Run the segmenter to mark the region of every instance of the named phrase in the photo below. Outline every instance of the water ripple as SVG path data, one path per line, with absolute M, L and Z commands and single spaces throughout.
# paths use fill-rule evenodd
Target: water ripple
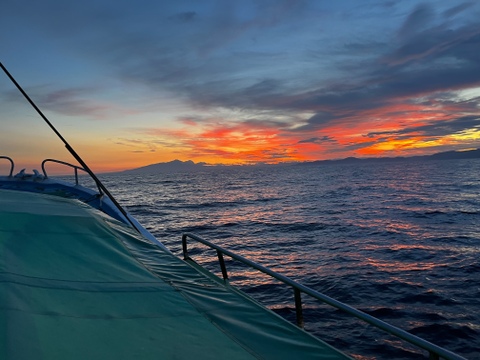
M 105 175 L 106 186 L 115 185 L 112 191 L 136 218 L 176 253 L 180 252 L 181 232 L 192 232 L 228 248 L 329 295 L 471 359 L 480 359 L 480 232 L 478 216 L 480 212 L 480 161 L 476 160 L 455 161 L 403 162 L 375 164 L 270 167 L 266 168 L 225 168 L 193 173 L 164 174 L 163 178 L 128 175 Z M 369 327 L 305 296 L 306 327 L 315 334 L 359 359 L 387 358 L 392 359 L 423 358 L 418 351 L 392 338 L 384 338 Z M 234 283 L 291 321 L 295 319 L 291 290 L 233 262 L 228 262 Z M 193 247 L 192 254 L 206 266 L 218 273 L 215 254 L 200 247 Z

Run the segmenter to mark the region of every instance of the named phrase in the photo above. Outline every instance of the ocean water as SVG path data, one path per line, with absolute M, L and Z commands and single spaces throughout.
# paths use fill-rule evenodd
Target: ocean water
M 181 255 L 181 236 L 183 232 L 191 232 L 270 268 L 316 290 L 470 359 L 480 359 L 480 159 L 454 161 L 412 161 L 348 164 L 278 166 L 270 167 L 211 168 L 196 172 L 185 172 L 144 175 L 120 174 L 100 175 L 102 180 L 118 200 L 151 232 L 176 254 Z M 357 359 L 405 359 L 426 358 L 424 353 L 328 306 L 303 296 L 305 329 Z M 287 319 L 296 321 L 292 290 L 234 262 L 227 261 L 231 282 Z M 189 246 L 192 257 L 213 272 L 220 274 L 214 252 L 192 242 Z

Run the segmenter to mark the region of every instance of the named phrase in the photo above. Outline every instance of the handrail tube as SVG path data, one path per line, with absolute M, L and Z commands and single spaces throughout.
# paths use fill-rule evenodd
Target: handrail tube
M 186 232 L 182 237 L 183 249 L 187 249 L 186 239 L 189 237 L 222 253 L 236 260 L 240 261 L 293 287 L 311 296 L 360 319 L 372 325 L 421 348 L 430 352 L 431 355 L 436 354 L 448 360 L 466 360 L 466 359 L 446 349 L 440 347 L 408 332 L 387 323 L 370 315 L 321 293 L 299 283 L 285 276 L 275 272 L 244 257 L 236 254 L 230 251 L 212 243 L 194 234 Z
M 42 171 L 46 179 L 48 177 L 46 170 L 45 165 L 46 162 L 52 162 L 71 167 L 74 169 L 75 181 L 76 185 L 80 184 L 79 183 L 78 178 L 78 170 L 81 170 L 86 172 L 86 170 L 76 165 L 65 162 L 60 160 L 52 159 L 46 159 L 42 161 L 41 165 Z
M 74 169 L 75 183 L 77 185 L 79 185 L 78 174 L 78 170 L 81 170 L 90 175 L 87 170 L 79 166 L 65 162 L 60 160 L 52 159 L 46 159 L 42 161 L 41 165 L 42 171 L 46 179 L 48 177 L 46 170 L 45 165 L 46 162 L 52 162 L 71 167 Z M 100 195 L 104 195 L 103 194 L 102 190 L 99 184 L 96 180 L 92 178 L 94 181 L 96 185 Z
M 10 172 L 8 176 L 8 177 L 12 177 L 14 169 L 14 164 L 13 159 L 9 158 L 11 157 L 5 156 L 0 156 L 0 159 L 5 159 L 9 161 L 10 161 L 11 165 L 10 168 Z

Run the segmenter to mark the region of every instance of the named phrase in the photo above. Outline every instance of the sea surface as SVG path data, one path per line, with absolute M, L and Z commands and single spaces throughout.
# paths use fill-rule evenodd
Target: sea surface
M 272 269 L 316 290 L 470 359 L 480 359 L 480 159 L 464 160 L 428 160 L 348 164 L 334 163 L 330 164 L 258 167 L 218 167 L 197 171 L 145 175 L 123 174 L 105 174 L 99 176 L 121 204 L 174 253 L 181 256 L 181 237 L 183 232 L 191 232 Z M 406 359 L 425 358 L 425 353 L 366 324 L 303 295 L 305 328 L 320 338 L 358 359 Z M 292 290 L 250 269 L 243 268 L 236 262 L 226 261 L 231 282 L 294 323 L 295 314 Z M 214 251 L 190 242 L 189 246 L 192 257 L 215 273 L 220 274 Z

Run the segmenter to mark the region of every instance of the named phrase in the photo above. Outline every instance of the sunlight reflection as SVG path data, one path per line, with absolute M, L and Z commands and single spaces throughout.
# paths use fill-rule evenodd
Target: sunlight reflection
M 416 271 L 420 271 L 431 270 L 435 268 L 440 267 L 447 266 L 449 263 L 429 262 L 425 261 L 421 263 L 420 262 L 408 263 L 404 260 L 400 261 L 396 261 L 392 259 L 387 260 L 383 260 L 372 258 L 366 258 L 367 263 L 375 268 L 380 271 L 387 272 L 393 272 Z

